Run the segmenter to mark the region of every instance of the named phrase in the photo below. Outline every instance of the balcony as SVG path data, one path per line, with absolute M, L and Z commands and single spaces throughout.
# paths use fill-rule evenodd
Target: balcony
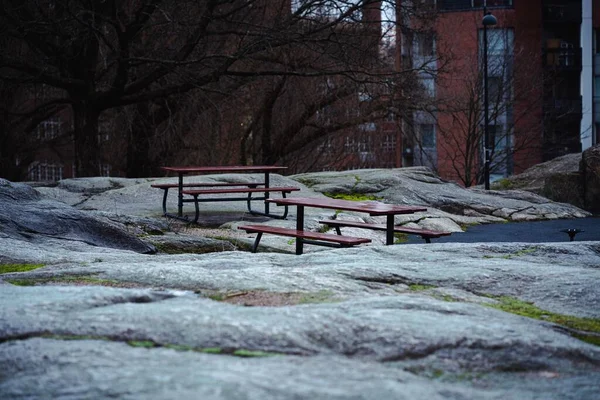
M 573 4 L 567 5 L 555 5 L 547 4 L 543 6 L 543 22 L 546 23 L 573 24 L 580 24 L 582 20 L 582 15 L 581 2 L 573 2 Z
M 565 46 L 566 47 L 552 48 L 547 48 L 543 49 L 543 66 L 546 68 L 562 71 L 580 71 L 582 67 L 582 51 L 580 47 L 576 48 Z

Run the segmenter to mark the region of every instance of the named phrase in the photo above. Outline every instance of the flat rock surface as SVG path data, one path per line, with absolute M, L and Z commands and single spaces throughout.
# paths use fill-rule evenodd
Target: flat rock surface
M 222 225 L 220 229 L 203 230 L 166 221 L 160 216 L 161 191 L 148 187 L 153 180 L 110 180 L 98 179 L 72 181 L 31 192 L 18 184 L 6 183 L 4 188 L 11 210 L 0 227 L 0 267 L 14 263 L 34 270 L 0 273 L 0 399 L 161 399 L 184 398 L 223 399 L 552 399 L 595 400 L 600 390 L 600 347 L 577 338 L 589 333 L 542 318 L 554 314 L 591 321 L 600 321 L 600 242 L 594 241 L 543 243 L 440 243 L 385 246 L 378 243 L 347 249 L 332 249 L 308 246 L 306 255 L 290 255 L 287 239 L 266 240 L 257 254 L 244 250 L 254 239 L 235 228 L 245 222 L 244 204 L 211 203 L 209 210 Z M 451 185 L 411 169 L 412 184 L 392 170 L 393 184 L 386 189 L 381 181 L 382 173 L 361 172 L 361 181 L 385 195 L 387 201 L 413 205 L 419 195 L 425 205 L 464 204 L 470 192 L 472 207 L 453 214 L 450 207 L 431 208 L 420 216 L 406 216 L 406 223 L 450 228 L 468 221 L 491 222 L 502 217 L 495 216 L 501 208 L 545 220 L 564 212 L 570 217 L 588 215 L 578 209 L 518 193 L 508 197 L 459 189 L 451 193 Z M 84 234 L 101 237 L 103 230 L 65 235 L 57 228 L 42 235 L 22 230 L 15 215 L 36 214 L 40 204 L 50 205 L 37 217 L 51 227 L 67 210 L 116 227 L 126 236 L 158 249 L 155 255 L 80 238 Z M 357 179 L 342 173 L 337 184 L 331 176 L 318 174 L 314 182 L 301 177 L 302 195 L 321 196 L 320 191 L 341 190 Z M 507 298 L 541 309 L 542 319 L 523 317 L 496 308 Z M 317 231 L 319 218 L 332 217 L 327 209 L 308 212 L 307 224 Z M 292 212 L 288 220 L 266 220 L 258 222 L 293 227 L 295 217 Z M 418 194 L 420 182 L 440 188 L 431 195 Z M 361 215 L 334 215 L 340 218 L 370 220 Z M 162 246 L 179 249 L 170 254 Z M 214 249 L 206 254 L 195 247 Z

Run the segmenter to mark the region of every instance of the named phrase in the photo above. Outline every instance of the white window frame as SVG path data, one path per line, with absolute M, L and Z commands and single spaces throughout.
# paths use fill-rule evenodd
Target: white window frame
M 381 146 L 382 150 L 388 152 L 392 152 L 396 150 L 396 146 L 397 140 L 396 135 L 385 135 L 385 139 L 381 142 Z
M 37 138 L 40 140 L 50 140 L 60 136 L 61 132 L 61 120 L 58 116 L 53 116 L 43 121 L 37 126 L 36 131 Z
M 44 162 L 35 162 L 31 164 L 28 168 L 28 177 L 30 181 L 58 181 L 63 179 L 63 166 L 60 164 L 49 163 L 46 161 Z

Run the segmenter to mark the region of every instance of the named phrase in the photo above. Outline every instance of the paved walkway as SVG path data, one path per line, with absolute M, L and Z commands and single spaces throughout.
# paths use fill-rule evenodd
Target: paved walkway
M 453 242 L 471 243 L 476 242 L 562 242 L 569 241 L 569 235 L 561 230 L 568 229 L 578 229 L 583 231 L 575 235 L 575 241 L 600 241 L 600 217 L 589 217 L 591 218 L 565 219 L 544 221 L 481 225 L 469 227 L 467 231 L 463 233 L 459 233 L 433 240 L 434 243 Z M 420 238 L 410 236 L 409 243 L 421 243 Z

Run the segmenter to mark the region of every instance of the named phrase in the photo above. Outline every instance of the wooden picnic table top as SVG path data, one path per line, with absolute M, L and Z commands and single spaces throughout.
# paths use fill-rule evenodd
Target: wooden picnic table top
M 179 174 L 188 173 L 213 173 L 258 172 L 269 172 L 282 170 L 288 168 L 284 166 L 264 165 L 254 165 L 250 166 L 181 166 L 161 167 L 164 171 L 179 173 Z
M 382 203 L 377 201 L 364 201 L 360 202 L 347 200 L 326 198 L 298 197 L 291 197 L 289 198 L 275 198 L 265 200 L 279 205 L 288 205 L 303 206 L 330 209 L 335 209 L 368 213 L 372 216 L 404 214 L 409 214 L 422 211 L 426 211 L 427 207 L 398 205 Z

